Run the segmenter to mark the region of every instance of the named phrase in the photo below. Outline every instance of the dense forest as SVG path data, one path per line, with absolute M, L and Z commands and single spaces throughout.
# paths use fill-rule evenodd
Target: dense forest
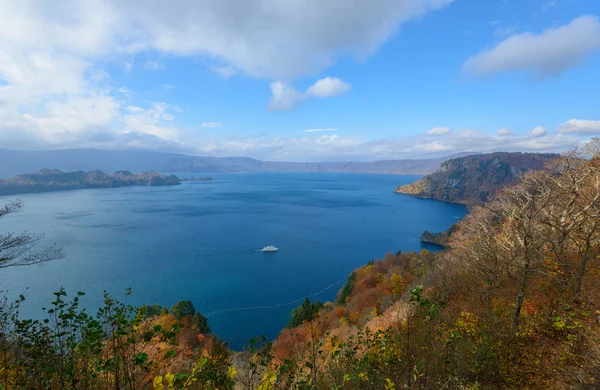
M 54 301 L 46 310 L 46 318 L 38 321 L 17 318 L 19 302 L 4 302 L 0 310 L 0 388 L 68 389 L 291 389 L 596 389 L 600 384 L 600 140 L 595 139 L 580 150 L 553 159 L 541 170 L 522 174 L 517 183 L 496 192 L 483 206 L 474 206 L 467 217 L 457 224 L 444 252 L 391 253 L 352 272 L 334 302 L 305 302 L 294 311 L 290 322 L 273 343 L 263 338 L 252 340 L 246 352 L 230 351 L 209 329 L 206 319 L 186 300 L 169 309 L 157 305 L 134 308 L 105 295 L 105 304 L 94 316 L 79 307 L 79 296 L 68 299 L 64 291 L 57 292 Z M 22 252 L 18 235 L 0 236 L 0 266 L 24 265 L 60 257 L 60 250 L 54 248 L 32 253 L 33 235 Z M 22 205 L 14 202 L 0 212 L 0 216 L 17 211 Z

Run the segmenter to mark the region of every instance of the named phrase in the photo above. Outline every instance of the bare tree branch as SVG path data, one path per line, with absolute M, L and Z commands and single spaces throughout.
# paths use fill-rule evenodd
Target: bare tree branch
M 0 268 L 5 268 L 15 266 L 23 266 L 41 263 L 61 258 L 64 256 L 62 249 L 55 244 L 43 250 L 34 250 L 35 245 L 45 236 L 42 234 L 36 234 L 25 232 L 18 234 L 12 233 L 0 234 Z M 0 218 L 12 213 L 20 211 L 23 207 L 23 202 L 19 199 L 17 200 L 8 202 L 4 207 L 0 208 Z

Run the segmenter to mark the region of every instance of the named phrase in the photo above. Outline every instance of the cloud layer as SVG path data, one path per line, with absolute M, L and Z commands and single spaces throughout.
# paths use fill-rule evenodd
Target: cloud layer
M 339 129 L 333 128 L 316 128 L 312 129 L 307 129 L 303 131 L 307 133 L 324 132 L 334 132 L 338 130 Z
M 446 135 L 451 133 L 451 129 L 447 127 L 435 127 L 425 132 L 427 133 L 424 134 L 433 136 Z
M 293 137 L 213 139 L 206 143 L 211 147 L 200 151 L 200 154 L 206 153 L 216 155 L 246 155 L 267 160 L 310 161 L 371 161 L 375 159 L 403 159 L 446 156 L 465 151 L 489 152 L 498 151 L 562 152 L 581 144 L 584 140 L 568 134 L 556 133 L 542 135 L 537 132 L 533 134 L 517 135 L 503 131 L 498 134 L 489 134 L 483 131 L 460 129 L 433 135 L 425 133 L 409 137 L 369 140 L 357 136 L 334 134 L 322 135 L 320 131 L 329 129 L 307 129 L 314 130 L 301 137 Z
M 557 130 L 560 133 L 567 133 L 585 135 L 591 135 L 600 136 L 600 120 L 588 120 L 572 119 L 560 125 Z
M 238 137 L 223 135 L 211 136 L 194 131 L 170 127 L 171 117 L 168 111 L 170 107 L 155 105 L 145 108 L 131 106 L 127 108 L 129 112 L 128 124 L 143 127 L 146 131 L 140 132 L 132 130 L 118 131 L 102 126 L 88 127 L 77 133 L 69 132 L 62 134 L 60 145 L 51 145 L 39 142 L 33 148 L 64 147 L 92 147 L 108 149 L 147 149 L 201 155 L 224 156 L 248 156 L 266 160 L 311 161 L 363 161 L 433 157 L 441 157 L 464 151 L 490 152 L 501 151 L 562 152 L 582 144 L 587 138 L 560 130 L 572 128 L 574 124 L 591 122 L 597 125 L 596 121 L 571 120 L 559 125 L 556 132 L 548 132 L 545 128 L 539 127 L 524 135 L 515 134 L 506 129 L 501 129 L 494 135 L 484 131 L 463 129 L 434 131 L 441 134 L 420 133 L 414 136 L 370 140 L 364 136 L 336 134 L 334 128 L 317 128 L 304 130 L 304 135 L 297 137 Z M 20 141 L 30 142 L 27 133 L 21 131 L 22 139 L 3 139 L 0 133 L 0 143 L 5 147 L 18 147 Z M 166 139 L 161 135 L 172 131 L 177 133 L 177 140 Z M 586 132 L 586 135 L 600 135 L 600 129 L 596 133 Z
M 548 29 L 537 35 L 528 32 L 510 36 L 494 48 L 483 52 L 469 59 L 464 66 L 464 70 L 471 73 L 485 76 L 508 71 L 523 71 L 531 73 L 535 78 L 544 78 L 561 75 L 569 68 L 579 63 L 588 54 L 600 48 L 600 22 L 596 16 L 582 16 L 561 27 Z
M 278 81 L 272 84 L 272 109 L 289 109 L 305 98 L 322 98 L 342 94 L 351 87 L 337 78 L 321 78 L 303 94 L 289 86 L 296 77 L 314 75 L 333 64 L 340 55 L 351 55 L 361 58 L 367 57 L 405 22 L 448 5 L 454 0 L 378 0 L 353 2 L 351 7 L 346 0 L 319 1 L 239 0 L 174 0 L 169 2 L 134 0 L 88 0 L 84 1 L 0 0 L 0 124 L 0 137 L 6 144 L 33 145 L 78 145 L 85 145 L 89 138 L 98 139 L 103 131 L 107 140 L 119 133 L 136 148 L 157 137 L 175 145 L 182 142 L 168 110 L 178 111 L 164 103 L 152 103 L 133 111 L 127 106 L 133 92 L 115 85 L 106 69 L 118 66 L 127 73 L 137 69 L 162 70 L 165 64 L 153 58 L 172 57 L 202 57 L 204 64 L 224 79 L 240 73 L 248 76 Z
M 405 22 L 449 5 L 454 0 L 380 0 L 362 1 L 330 0 L 283 1 L 275 0 L 174 0 L 170 2 L 131 0 L 46 1 L 42 0 L 0 0 L 0 146 L 9 148 L 97 147 L 115 149 L 132 148 L 216 155 L 247 155 L 267 159 L 303 160 L 397 158 L 422 157 L 424 153 L 445 155 L 464 150 L 563 150 L 581 141 L 577 135 L 599 134 L 598 122 L 576 118 L 559 126 L 556 133 L 538 130 L 526 135 L 515 135 L 503 128 L 494 136 L 484 132 L 437 127 L 415 137 L 374 140 L 367 137 L 333 134 L 332 128 L 307 129 L 303 137 L 250 137 L 214 138 L 176 125 L 176 115 L 182 109 L 164 102 L 133 103 L 134 92 L 116 84 L 106 70 L 116 68 L 126 72 L 160 70 L 165 66 L 160 60 L 169 57 L 200 57 L 203 64 L 222 78 L 240 75 L 264 79 L 271 83 L 272 99 L 268 107 L 274 110 L 288 110 L 308 99 L 319 99 L 342 95 L 351 89 L 350 83 L 334 77 L 321 78 L 302 92 L 291 86 L 297 77 L 314 77 L 343 55 L 365 58 L 370 55 Z M 584 58 L 586 54 L 600 47 L 600 25 L 596 17 L 587 16 L 576 19 L 567 25 L 538 34 L 525 33 L 510 36 L 496 47 L 471 58 L 464 67 L 467 71 L 484 75 L 513 70 L 527 71 L 541 77 L 559 74 Z M 202 128 L 219 128 L 220 122 L 204 122 Z M 165 83 L 164 90 L 175 88 Z

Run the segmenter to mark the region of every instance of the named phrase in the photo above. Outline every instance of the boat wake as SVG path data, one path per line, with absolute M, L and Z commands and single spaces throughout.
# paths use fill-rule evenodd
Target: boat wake
M 306 298 L 317 296 L 334 287 L 339 285 L 340 287 L 345 281 L 339 281 L 317 292 L 311 294 L 299 299 L 283 303 L 276 304 L 272 305 L 256 306 L 243 307 L 218 310 L 210 312 L 205 314 L 205 316 L 213 316 L 219 314 L 233 312 L 237 311 L 258 310 L 274 309 L 277 308 L 295 304 L 302 302 Z

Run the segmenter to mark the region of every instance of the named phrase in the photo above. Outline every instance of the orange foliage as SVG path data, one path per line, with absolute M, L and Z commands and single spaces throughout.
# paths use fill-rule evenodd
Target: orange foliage
M 345 329 L 347 334 L 351 324 L 355 326 L 367 324 L 374 329 L 382 329 L 397 324 L 397 319 L 388 318 L 391 312 L 397 314 L 398 308 L 393 305 L 407 290 L 415 278 L 411 272 L 415 270 L 421 272 L 432 267 L 435 255 L 428 251 L 424 250 L 419 253 L 403 253 L 399 254 L 387 253 L 383 260 L 377 260 L 368 265 L 355 269 L 356 279 L 352 293 L 347 297 L 345 305 L 338 305 L 326 304 L 317 317 L 311 323 L 321 334 L 328 330 L 332 334 L 339 334 L 341 329 Z M 306 342 L 309 324 L 305 323 L 295 328 L 282 330 L 274 344 L 276 355 L 281 358 L 288 358 Z

